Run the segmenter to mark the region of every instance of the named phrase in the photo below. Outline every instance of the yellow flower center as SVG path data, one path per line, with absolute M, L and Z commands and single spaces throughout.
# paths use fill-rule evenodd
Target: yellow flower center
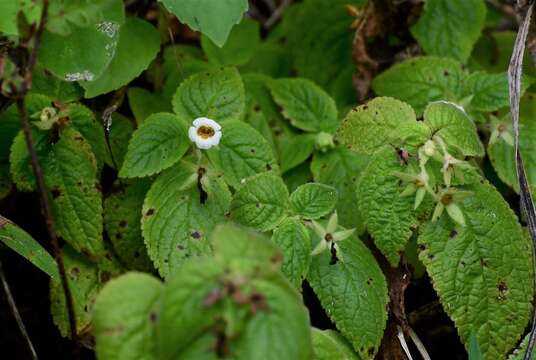
M 197 135 L 206 140 L 214 136 L 215 135 L 215 131 L 212 127 L 206 126 L 200 126 L 197 130 Z

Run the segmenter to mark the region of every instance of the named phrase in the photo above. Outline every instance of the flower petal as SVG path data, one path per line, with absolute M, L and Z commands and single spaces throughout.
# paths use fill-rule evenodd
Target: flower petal
M 213 128 L 216 132 L 217 131 L 221 130 L 221 126 L 215 121 L 211 119 L 204 117 L 200 117 L 202 118 L 198 118 L 193 121 L 194 126 L 198 127 L 205 126 Z
M 197 134 L 197 130 L 196 127 L 190 127 L 188 131 L 188 134 L 189 138 L 192 142 L 196 142 L 199 137 Z

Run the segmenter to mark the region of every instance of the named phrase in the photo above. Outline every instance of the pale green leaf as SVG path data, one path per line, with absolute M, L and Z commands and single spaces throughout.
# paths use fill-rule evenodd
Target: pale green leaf
M 149 116 L 135 132 L 130 140 L 127 153 L 118 176 L 128 178 L 149 176 L 168 168 L 178 162 L 188 149 L 190 145 L 187 133 L 187 124 L 175 115 L 166 113 L 159 113 Z
M 222 170 L 225 180 L 233 187 L 238 187 L 243 179 L 269 170 L 277 170 L 277 162 L 271 147 L 261 134 L 246 123 L 237 121 L 227 121 L 222 126 L 222 137 L 218 146 L 208 151 L 209 158 L 218 169 Z
M 38 268 L 47 274 L 52 278 L 58 278 L 58 269 L 55 261 L 53 257 L 34 239 L 25 231 L 5 218 L 0 215 L 0 242 L 1 242 L 25 258 Z
M 364 219 L 366 227 L 373 238 L 375 244 L 393 266 L 398 264 L 400 256 L 418 223 L 414 210 L 414 201 L 412 197 L 403 197 L 399 195 L 405 187 L 400 183 L 400 179 L 394 173 L 403 172 L 405 165 L 401 164 L 396 150 L 390 144 L 378 149 L 361 175 L 357 187 L 357 205 Z
M 345 360 L 360 360 L 360 358 L 354 351 L 346 339 L 339 333 L 333 330 L 320 330 L 312 327 L 312 334 L 314 357 L 315 360 L 330 360 L 334 359 Z
M 311 81 L 306 79 L 284 79 L 274 80 L 270 85 L 270 89 L 276 103 L 282 107 L 284 116 L 296 127 L 304 131 L 317 132 L 323 131 L 333 133 L 338 125 L 337 110 L 335 102 L 328 94 L 317 85 Z
M 243 15 L 248 9 L 248 0 L 160 0 L 170 12 L 177 16 L 181 22 L 186 23 L 191 29 L 201 32 L 207 36 L 218 46 L 223 46 L 228 38 L 231 28 L 241 20 Z
M 362 357 L 367 359 L 372 358 L 377 351 L 381 342 L 387 319 L 386 307 L 389 301 L 386 282 L 382 272 L 374 257 L 365 245 L 355 236 L 339 242 L 336 263 L 332 263 L 332 255 L 327 251 L 313 257 L 309 274 L 307 278 L 326 312 L 337 328 L 352 345 L 355 351 Z
M 161 298 L 161 308 L 158 326 L 158 351 L 161 358 L 166 359 L 174 359 L 181 358 L 183 352 L 187 352 L 187 348 L 208 329 L 215 322 L 218 311 L 218 307 L 203 305 L 210 302 L 210 295 L 216 291 L 220 285 L 219 277 L 224 270 L 218 262 L 198 259 L 197 261 L 189 261 L 180 267 L 163 291 Z
M 231 205 L 231 217 L 239 223 L 255 228 L 261 231 L 267 231 L 276 227 L 286 216 L 289 200 L 289 196 L 288 191 L 283 181 L 280 177 L 269 172 L 247 178 L 240 188 L 239 187 L 233 197 Z
M 187 258 L 210 254 L 211 250 L 208 236 L 216 224 L 225 220 L 225 214 L 227 213 L 231 196 L 228 189 L 217 179 L 213 180 L 205 178 L 203 189 L 208 197 L 203 199 L 198 187 L 198 167 L 182 161 L 159 175 L 151 187 L 145 199 L 142 212 L 142 231 L 149 255 L 155 266 L 163 277 L 167 277 L 179 268 Z
M 437 222 L 429 223 L 418 237 L 421 250 L 420 258 L 425 265 L 446 312 L 453 320 L 463 343 L 468 347 L 471 332 L 475 333 L 485 359 L 502 359 L 517 343 L 523 333 L 531 315 L 533 291 L 533 273 L 530 241 L 518 222 L 517 218 L 498 192 L 490 184 L 477 184 L 466 189 L 474 193 L 459 204 L 465 217 L 466 227 L 454 223 L 445 213 Z
M 438 101 L 430 104 L 424 111 L 424 123 L 429 126 L 430 130 L 435 136 L 439 136 L 443 140 L 450 146 L 461 152 L 464 156 L 478 156 L 480 157 L 484 155 L 484 149 L 482 144 L 479 139 L 476 127 L 474 123 L 464 111 L 454 104 L 442 101 Z
M 310 331 L 310 321 L 307 309 L 303 304 L 300 296 L 280 274 L 276 273 L 272 276 L 258 279 L 252 282 L 252 286 L 260 295 L 267 305 L 268 311 L 258 310 L 246 324 L 242 335 L 237 341 L 236 348 L 237 358 L 241 360 L 278 360 L 286 358 L 300 360 L 308 360 L 312 358 L 312 343 Z
M 297 188 L 290 196 L 290 203 L 292 208 L 295 213 L 307 219 L 317 219 L 332 212 L 336 205 L 338 198 L 338 194 L 336 189 L 330 186 L 316 183 L 307 183 Z
M 461 96 L 462 92 L 463 80 L 465 76 L 460 63 L 455 60 L 428 56 L 430 57 L 417 57 L 393 66 L 374 78 L 372 85 L 373 89 L 377 95 L 395 97 L 411 105 L 419 116 L 423 111 L 429 102 L 440 100 L 456 100 Z
M 99 294 L 93 307 L 93 322 L 96 340 L 96 354 L 100 360 L 114 359 L 131 360 L 157 360 L 156 347 L 156 334 L 158 315 L 158 301 L 164 285 L 155 278 L 143 273 L 131 272 L 109 282 Z
M 411 107 L 405 103 L 392 98 L 379 97 L 372 100 L 366 104 L 359 107 L 349 113 L 337 131 L 336 137 L 342 144 L 355 151 L 366 154 L 371 154 L 384 144 L 403 145 L 411 145 L 415 146 L 423 143 L 429 134 L 428 129 L 421 123 L 416 121 L 415 113 Z
M 259 268 L 270 271 L 277 270 L 281 265 L 281 251 L 268 237 L 249 228 L 242 227 L 231 223 L 225 223 L 215 227 L 210 236 L 215 258 L 233 270 L 252 271 L 258 271 Z
M 95 77 L 94 81 L 87 81 L 81 83 L 85 90 L 85 97 L 90 98 L 115 90 L 127 84 L 141 74 L 150 64 L 156 56 L 160 49 L 160 36 L 156 28 L 149 23 L 139 18 L 131 17 L 126 20 L 125 24 L 120 27 L 118 34 L 117 47 L 109 65 L 103 73 Z
M 258 274 L 248 277 L 241 274 L 228 273 L 220 263 L 211 259 L 206 259 L 195 262 L 187 262 L 168 283 L 161 298 L 161 313 L 159 331 L 159 346 L 161 358 L 214 359 L 214 348 L 209 347 L 202 350 L 202 345 L 210 343 L 209 339 L 224 338 L 229 352 L 236 360 L 274 360 L 284 358 L 303 360 L 310 359 L 312 350 L 307 310 L 303 305 L 298 294 L 278 273 Z M 236 293 L 243 297 L 246 302 L 241 302 L 227 292 L 229 286 L 234 287 Z M 222 318 L 228 326 L 217 333 L 210 330 L 221 323 Z M 264 305 L 257 305 L 258 300 Z
M 283 253 L 283 261 L 281 270 L 294 287 L 300 289 L 302 281 L 308 273 L 311 260 L 311 239 L 308 231 L 300 220 L 290 218 L 283 221 L 275 230 L 272 237 L 272 241 L 277 244 Z
M 197 118 L 202 117 L 207 117 L 219 122 L 223 122 L 227 120 L 241 120 L 245 111 L 245 102 L 244 87 L 238 71 L 233 68 L 221 68 L 221 69 L 195 74 L 190 77 L 181 83 L 174 96 L 172 102 L 174 111 L 184 120 L 190 123 Z
M 484 0 L 426 0 L 423 12 L 419 20 L 411 29 L 412 33 L 427 54 L 441 56 L 450 57 L 463 62 L 466 62 L 471 53 L 473 46 L 481 35 L 484 26 L 486 15 L 486 6 Z

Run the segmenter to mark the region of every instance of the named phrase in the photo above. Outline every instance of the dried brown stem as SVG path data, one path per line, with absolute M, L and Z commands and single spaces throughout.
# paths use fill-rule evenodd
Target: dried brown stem
M 76 328 L 76 320 L 72 295 L 69 287 L 61 248 L 55 230 L 55 224 L 42 169 L 39 162 L 33 140 L 29 121 L 29 117 L 25 105 L 25 97 L 32 84 L 32 72 L 37 60 L 38 53 L 41 45 L 42 36 L 48 16 L 49 0 L 43 0 L 43 6 L 40 21 L 33 35 L 33 45 L 28 62 L 23 72 L 23 81 L 20 88 L 13 88 L 13 98 L 15 101 L 30 159 L 32 170 L 36 180 L 37 188 L 40 198 L 42 212 L 45 219 L 48 234 L 53 254 L 57 263 L 61 282 L 65 297 L 67 306 L 71 337 L 73 341 L 73 356 L 75 359 L 79 358 L 79 351 Z
M 30 338 L 27 332 L 24 324 L 22 320 L 9 286 L 3 268 L 2 262 L 0 260 L 0 279 L 6 295 L 7 300 L 12 312 L 13 316 L 16 321 L 20 332 L 26 343 L 31 354 L 32 359 L 37 360 L 38 358 L 37 354 Z

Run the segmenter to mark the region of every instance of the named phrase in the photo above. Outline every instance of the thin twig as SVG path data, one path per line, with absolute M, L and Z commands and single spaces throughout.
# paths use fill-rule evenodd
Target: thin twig
M 283 0 L 281 4 L 279 6 L 264 23 L 263 27 L 267 30 L 271 29 L 276 22 L 279 21 L 287 7 L 291 5 L 292 1 L 293 0 Z
M 519 146 L 519 111 L 521 88 L 521 81 L 523 58 L 528 33 L 533 9 L 533 1 L 527 9 L 527 10 L 519 29 L 516 39 L 508 70 L 509 89 L 512 123 L 514 131 L 514 139 L 517 175 L 520 188 L 521 207 L 527 218 L 528 227 L 533 241 L 532 253 L 533 257 L 533 280 L 536 289 L 536 264 L 535 260 L 536 252 L 536 213 L 528 180 L 525 171 L 524 165 Z M 536 338 L 536 309 L 533 307 L 532 325 L 526 351 L 523 359 L 527 360 L 531 359 L 533 349 Z M 518 1 L 518 5 L 522 6 L 526 1 Z
M 409 333 L 410 337 L 417 348 L 423 359 L 424 360 L 431 360 L 431 359 L 424 345 L 415 332 L 410 326 L 409 329 Z
M 79 358 L 79 348 L 77 339 L 76 320 L 72 295 L 69 287 L 61 249 L 56 235 L 54 219 L 42 170 L 35 149 L 29 122 L 29 117 L 25 105 L 25 97 L 32 84 L 32 72 L 37 60 L 38 53 L 41 45 L 41 39 L 48 16 L 49 0 L 43 0 L 43 7 L 39 24 L 33 36 L 33 47 L 29 57 L 29 60 L 23 74 L 24 80 L 19 89 L 13 88 L 14 97 L 30 159 L 32 170 L 35 177 L 43 215 L 45 217 L 47 230 L 54 256 L 57 263 L 61 282 L 65 297 L 67 306 L 71 337 L 73 344 L 73 355 L 75 359 Z
M 7 299 L 13 315 L 16 321 L 22 336 L 25 340 L 31 354 L 33 360 L 37 360 L 38 358 L 37 354 L 30 338 L 27 332 L 24 324 L 22 320 L 14 299 L 11 292 L 3 268 L 1 260 L 0 263 L 0 279 L 2 283 Z
M 406 342 L 402 328 L 399 326 L 397 326 L 397 336 L 402 347 L 405 353 L 409 360 L 413 360 L 413 359 L 409 350 L 409 348 Z

